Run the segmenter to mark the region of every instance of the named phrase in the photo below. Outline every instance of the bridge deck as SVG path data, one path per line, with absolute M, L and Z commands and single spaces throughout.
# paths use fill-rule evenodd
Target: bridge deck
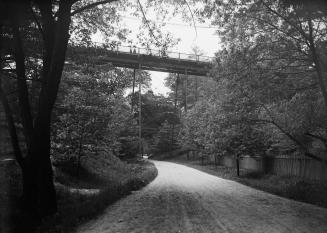
M 138 49 L 137 52 L 127 52 L 117 48 L 113 49 L 109 49 L 101 47 L 69 47 L 68 52 L 68 57 L 74 57 L 74 61 L 79 58 L 92 60 L 92 62 L 100 64 L 111 63 L 115 66 L 120 67 L 133 68 L 138 69 L 140 64 L 140 69 L 148 70 L 184 74 L 187 72 L 189 75 L 206 76 L 211 66 L 211 62 L 207 60 L 208 61 L 203 61 L 203 57 L 197 56 L 193 56 L 193 58 L 185 59 L 180 58 L 181 54 L 175 53 L 175 55 L 178 54 L 178 57 L 172 57 L 170 52 L 165 56 L 159 56 L 156 52 L 154 56 L 151 52 L 155 50 L 149 51 L 148 49 L 146 53 L 142 53 L 142 50 Z

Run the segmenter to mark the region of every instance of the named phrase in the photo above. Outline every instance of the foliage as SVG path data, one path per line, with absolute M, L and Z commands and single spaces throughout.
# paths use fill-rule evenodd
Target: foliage
M 179 124 L 179 118 L 172 102 L 170 99 L 160 95 L 156 95 L 151 91 L 149 91 L 141 96 L 141 102 L 142 124 L 142 138 L 145 140 L 144 143 L 149 146 L 150 150 L 160 151 L 159 148 L 159 144 L 164 142 L 161 140 L 169 140 L 169 144 L 171 144 L 172 126 Z M 138 92 L 131 98 L 134 99 L 135 105 L 135 116 L 136 122 L 138 122 L 139 106 L 139 102 L 135 101 L 140 97 Z M 169 139 L 164 139 L 162 134 L 164 130 L 166 134 L 170 134 Z M 177 139 L 173 138 L 173 143 Z M 170 128 L 169 133 L 168 128 Z
M 245 116 L 233 111 L 229 111 L 222 106 L 222 103 L 215 101 L 201 100 L 192 109 L 188 111 L 183 120 L 183 125 L 181 133 L 181 143 L 186 147 L 196 150 L 205 150 L 211 153 L 227 154 L 231 155 L 236 154 L 236 155 L 241 154 L 259 155 L 264 152 L 265 146 L 263 141 L 261 140 L 262 136 L 262 132 L 254 127 L 243 119 Z
M 267 154 L 299 152 L 314 159 L 324 162 L 326 154 L 326 104 L 325 91 L 326 71 L 323 67 L 326 61 L 324 53 L 327 38 L 325 5 L 320 6 L 320 11 L 314 3 L 308 10 L 301 4 L 286 4 L 282 1 L 237 1 L 237 7 L 230 2 L 217 1 L 213 3 L 209 2 L 200 14 L 206 17 L 212 17 L 214 25 L 220 26 L 218 30 L 224 44 L 224 48 L 216 54 L 215 67 L 210 74 L 216 81 L 215 88 L 208 89 L 208 95 L 202 97 L 183 117 L 182 140 L 183 145 L 196 145 L 207 150 L 219 153 L 262 155 Z
M 120 148 L 119 138 L 122 131 L 129 126 L 131 115 L 129 106 L 124 101 L 122 94 L 124 89 L 129 84 L 125 80 L 127 76 L 120 76 L 119 83 L 115 83 L 113 76 L 110 71 L 101 73 L 97 72 L 92 74 L 74 70 L 74 72 L 65 72 L 58 102 L 55 110 L 56 118 L 54 119 L 53 146 L 63 155 L 77 156 L 78 158 L 84 154 L 100 151 L 107 151 L 118 155 Z
M 164 121 L 159 129 L 158 133 L 154 135 L 154 148 L 155 148 L 154 152 L 159 153 L 164 153 L 176 149 L 176 140 L 177 139 L 173 138 L 172 125 L 168 123 L 167 119 L 166 121 Z

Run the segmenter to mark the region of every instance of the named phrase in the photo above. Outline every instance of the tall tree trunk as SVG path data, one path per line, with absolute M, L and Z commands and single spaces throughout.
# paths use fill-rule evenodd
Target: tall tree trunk
M 240 157 L 238 154 L 236 158 L 236 163 L 237 175 L 239 178 L 240 174 L 240 166 L 239 161 Z
M 327 91 L 326 87 L 325 78 L 323 77 L 323 73 L 321 65 L 319 56 L 316 49 L 315 42 L 313 36 L 313 30 L 312 21 L 310 17 L 309 17 L 308 21 L 309 29 L 309 35 L 308 39 L 309 45 L 310 50 L 312 59 L 315 66 L 316 71 L 317 75 L 316 75 L 319 86 L 324 100 L 325 108 L 326 113 L 327 111 Z
M 64 1 L 60 1 L 58 12 L 58 19 L 54 28 L 56 33 L 50 35 L 46 33 L 52 29 L 44 30 L 45 34 L 45 53 L 43 65 L 42 81 L 42 85 L 39 98 L 39 102 L 30 143 L 25 161 L 25 166 L 23 170 L 23 201 L 31 213 L 39 218 L 55 213 L 57 209 L 56 193 L 53 181 L 53 174 L 50 156 L 50 137 L 51 115 L 52 111 L 57 95 L 63 69 L 69 36 L 68 31 L 69 31 L 71 3 Z M 50 17 L 52 10 L 49 6 L 49 2 L 45 3 L 41 2 L 40 7 L 41 13 L 43 18 Z M 45 22 L 43 25 L 45 28 L 50 25 Z
M 57 211 L 57 207 L 56 194 L 53 181 L 53 175 L 50 157 L 50 115 L 47 117 L 43 117 L 39 119 L 35 128 L 29 149 L 25 161 L 26 166 L 23 170 L 23 200 L 27 209 L 38 218 L 52 214 Z

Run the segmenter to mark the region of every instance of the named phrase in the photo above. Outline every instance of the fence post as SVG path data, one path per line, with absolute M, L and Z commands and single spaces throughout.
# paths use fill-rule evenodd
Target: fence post
M 238 178 L 240 176 L 240 172 L 239 159 L 239 155 L 237 155 L 236 160 L 237 174 Z
M 204 156 L 202 151 L 201 154 L 201 164 L 204 165 Z
M 217 154 L 215 152 L 214 157 L 215 166 L 217 167 Z

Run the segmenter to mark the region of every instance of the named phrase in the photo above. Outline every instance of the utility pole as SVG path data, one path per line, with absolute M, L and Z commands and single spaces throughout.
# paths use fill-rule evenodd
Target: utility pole
M 177 114 L 177 95 L 178 89 L 179 77 L 179 73 L 178 73 L 176 78 L 175 85 L 175 90 L 174 103 L 174 107 Z M 173 122 L 172 127 L 171 142 L 171 150 L 173 149 L 174 137 L 175 122 L 174 124 Z
M 133 74 L 133 80 L 132 95 L 131 110 L 133 114 L 134 107 L 133 98 L 134 98 L 135 88 L 135 80 L 136 70 L 134 67 Z
M 142 82 L 141 69 L 141 63 L 139 63 L 138 73 L 139 75 L 139 154 L 143 156 L 142 136 L 142 125 L 141 118 L 142 120 L 141 105 L 141 86 Z
M 186 114 L 187 110 L 187 87 L 188 85 L 187 80 L 188 82 L 187 75 L 187 69 L 185 69 L 185 102 L 184 109 Z
M 178 90 L 179 78 L 179 73 L 178 73 L 176 78 L 175 85 L 175 92 L 174 105 L 176 111 L 177 109 L 177 94 Z

